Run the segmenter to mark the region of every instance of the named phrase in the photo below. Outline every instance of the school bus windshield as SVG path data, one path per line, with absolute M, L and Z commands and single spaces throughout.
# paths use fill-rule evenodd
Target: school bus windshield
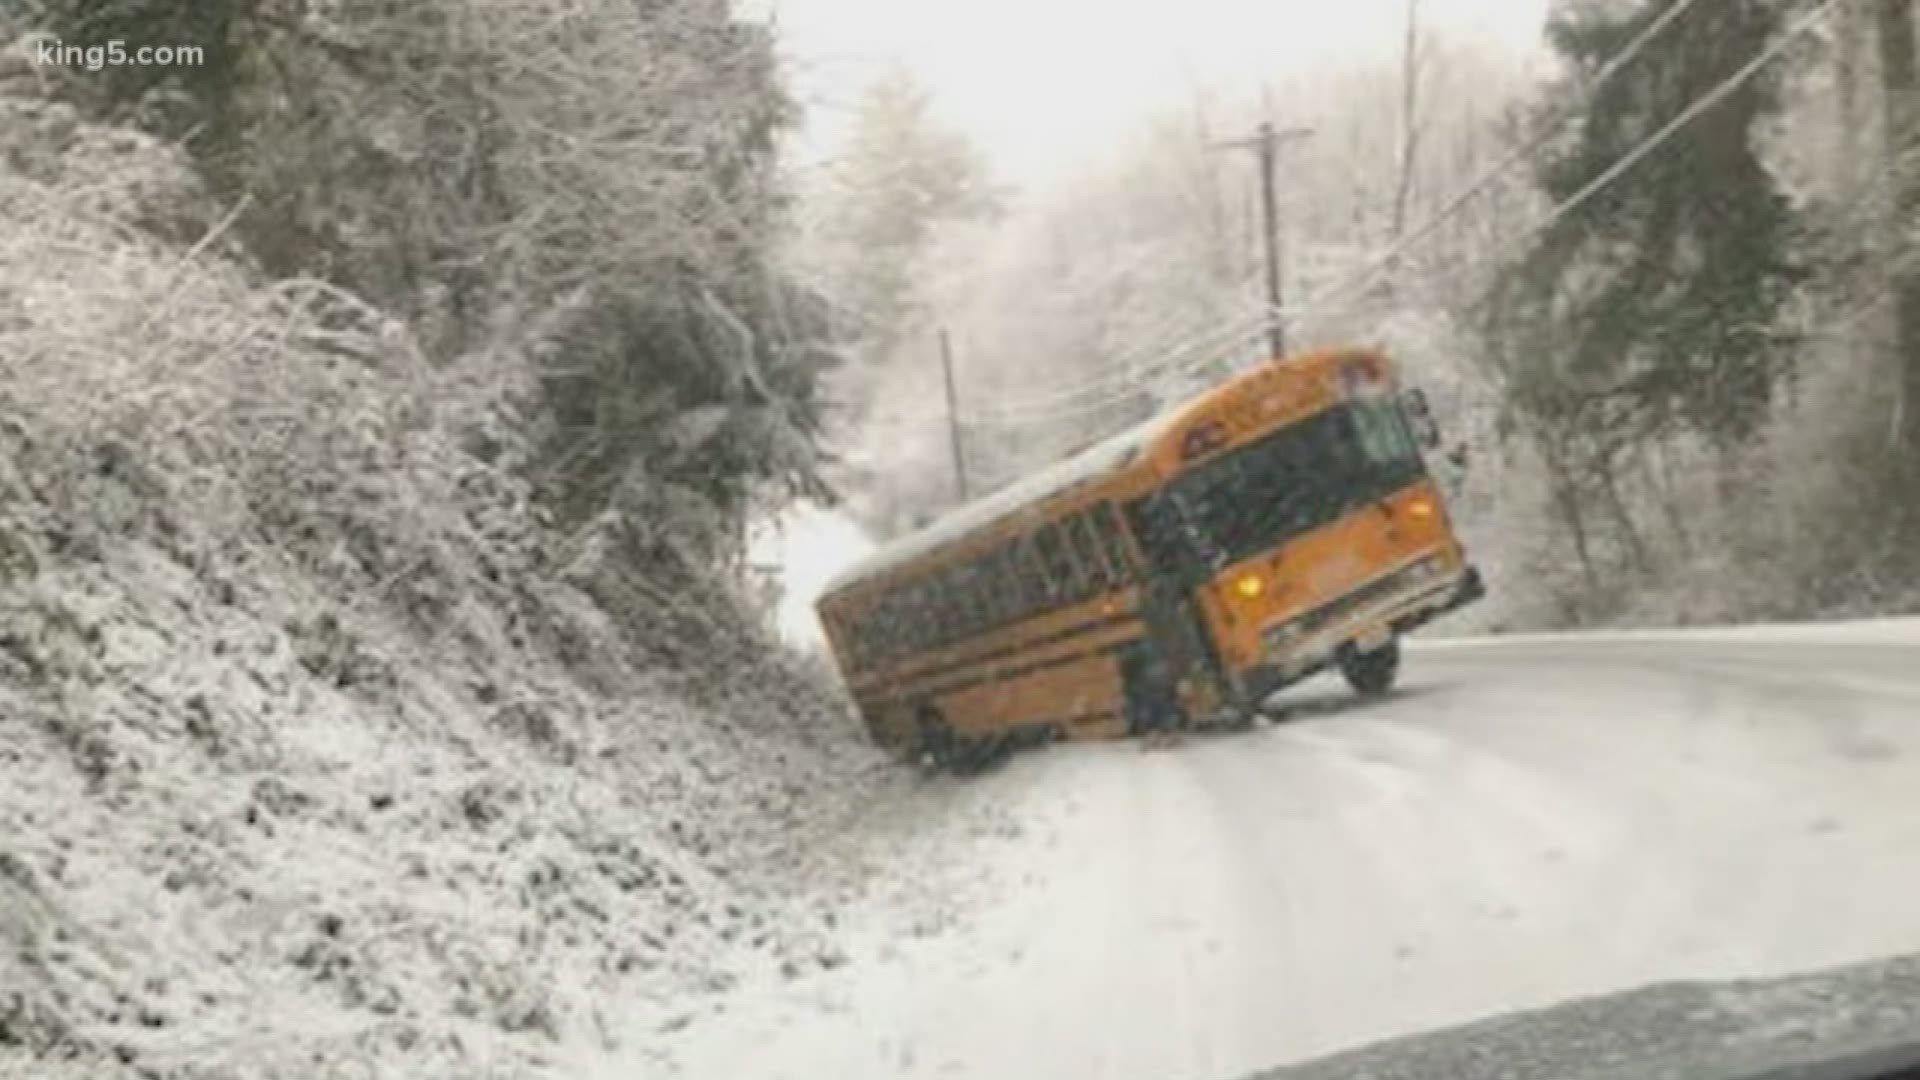
M 1207 567 L 1234 562 L 1331 522 L 1353 507 L 1368 504 L 1409 485 L 1425 473 L 1412 436 L 1392 399 L 1384 396 L 1340 404 L 1198 466 L 1169 485 L 1162 499 L 1143 509 L 1155 561 L 1170 570 L 1186 562 L 1178 548 L 1183 540 Z

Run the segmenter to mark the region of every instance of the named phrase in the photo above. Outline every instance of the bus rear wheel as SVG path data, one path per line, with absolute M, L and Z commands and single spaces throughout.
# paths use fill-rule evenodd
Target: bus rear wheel
M 1400 658 L 1399 640 L 1395 639 L 1367 653 L 1351 647 L 1342 654 L 1339 665 L 1343 677 L 1356 692 L 1365 696 L 1377 696 L 1389 692 L 1395 684 Z

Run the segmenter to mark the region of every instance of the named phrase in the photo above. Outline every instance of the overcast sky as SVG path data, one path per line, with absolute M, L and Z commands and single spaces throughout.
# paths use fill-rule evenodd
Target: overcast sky
M 1301 76 L 1318 67 L 1392 58 L 1398 52 L 1407 0 L 744 0 L 747 11 L 772 12 L 780 27 L 791 74 L 812 118 L 806 148 L 816 151 L 837 139 L 846 109 L 864 84 L 891 63 L 903 64 L 932 89 L 940 114 L 983 146 L 1002 180 L 1038 181 L 1114 145 L 1139 118 L 1185 102 L 1194 83 L 1224 95 L 1257 93 L 1262 82 Z M 1448 35 L 1478 34 L 1520 50 L 1534 49 L 1549 0 L 1421 0 L 1422 23 Z

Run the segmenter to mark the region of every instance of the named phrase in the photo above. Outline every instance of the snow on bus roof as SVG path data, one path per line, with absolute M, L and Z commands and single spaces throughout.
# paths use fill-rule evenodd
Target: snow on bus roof
M 979 499 L 950 510 L 925 527 L 885 544 L 829 581 L 822 593 L 827 596 L 870 576 L 895 569 L 1030 506 L 1126 466 L 1161 431 L 1186 411 L 1178 408 L 1157 415 Z
M 897 568 L 1013 514 L 1030 505 L 1064 493 L 1089 480 L 1124 467 L 1155 438 L 1190 414 L 1192 402 L 1182 402 L 1144 421 L 980 499 L 949 511 L 925 527 L 884 545 L 831 579 L 821 594 L 828 597 L 865 578 Z M 1240 371 L 1234 380 L 1258 372 L 1271 373 L 1285 367 L 1298 370 L 1375 350 L 1352 346 L 1324 346 L 1305 350 Z

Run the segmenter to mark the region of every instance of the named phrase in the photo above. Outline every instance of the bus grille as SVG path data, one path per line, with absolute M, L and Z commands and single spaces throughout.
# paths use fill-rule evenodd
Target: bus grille
M 1295 621 L 1301 636 L 1316 632 L 1386 598 L 1436 577 L 1438 558 L 1430 557 L 1378 578 L 1347 595 L 1311 611 Z

